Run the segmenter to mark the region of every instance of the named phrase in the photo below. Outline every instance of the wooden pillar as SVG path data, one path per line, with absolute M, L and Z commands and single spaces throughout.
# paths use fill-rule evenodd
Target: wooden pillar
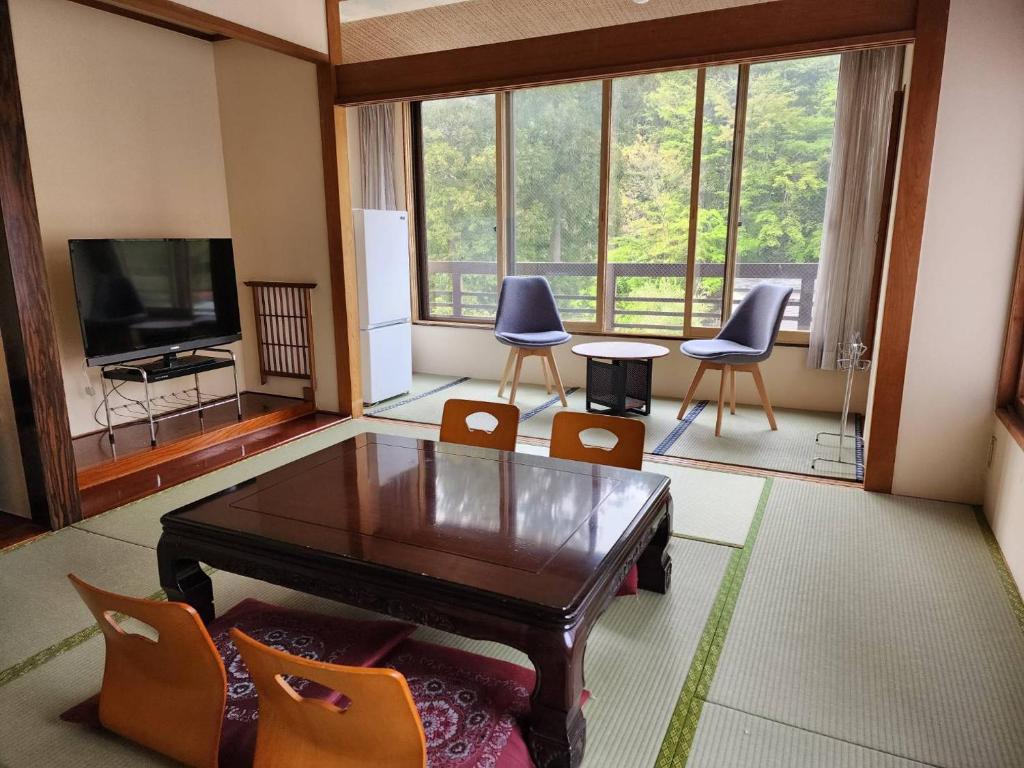
M 864 485 L 867 490 L 887 493 L 892 491 L 911 328 L 930 177 L 949 14 L 949 0 L 920 0 L 917 9 L 916 34 L 899 179 L 884 300 L 874 356 L 876 375 L 871 410 Z
M 17 72 L 8 1 L 0 0 L 0 229 L 0 325 L 31 512 L 35 523 L 55 530 L 82 519 L 66 401 L 33 186 Z
M 337 0 L 325 0 L 330 63 L 317 64 L 317 71 L 323 157 L 332 300 L 340 409 L 343 415 L 361 416 L 362 408 L 358 305 L 356 289 L 355 245 L 351 212 L 352 208 L 348 158 L 348 134 L 345 108 L 336 106 L 336 66 L 341 60 L 340 20 Z

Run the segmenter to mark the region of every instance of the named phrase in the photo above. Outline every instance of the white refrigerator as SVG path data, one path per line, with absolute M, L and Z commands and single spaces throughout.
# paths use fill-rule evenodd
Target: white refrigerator
M 412 357 L 408 214 L 403 211 L 355 209 L 353 213 L 357 266 L 363 401 L 369 405 L 410 391 L 412 382 Z

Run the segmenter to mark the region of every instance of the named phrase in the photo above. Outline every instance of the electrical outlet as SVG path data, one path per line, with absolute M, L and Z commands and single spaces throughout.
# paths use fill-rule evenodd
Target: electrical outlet
M 987 463 L 987 467 L 991 468 L 993 462 L 997 444 L 997 437 L 993 435 L 990 443 Z

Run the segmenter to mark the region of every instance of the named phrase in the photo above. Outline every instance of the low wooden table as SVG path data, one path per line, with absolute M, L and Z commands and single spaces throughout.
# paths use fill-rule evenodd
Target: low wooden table
M 214 616 L 212 584 L 199 563 L 473 638 L 495 641 L 522 650 L 533 661 L 538 674 L 526 736 L 537 766 L 578 766 L 583 756 L 586 727 L 579 700 L 584 686 L 583 661 L 588 635 L 635 562 L 642 589 L 665 593 L 670 585 L 671 561 L 666 551 L 671 529 L 670 481 L 661 475 L 399 437 L 363 434 L 284 466 L 207 499 L 165 515 L 158 550 L 160 581 L 169 599 L 189 602 L 208 623 Z
M 651 407 L 651 389 L 653 360 L 669 354 L 669 349 L 659 345 L 635 342 L 594 342 L 576 345 L 572 349 L 573 353 L 587 358 L 586 407 L 587 411 L 620 415 L 649 415 Z M 594 403 L 602 407 L 594 409 Z

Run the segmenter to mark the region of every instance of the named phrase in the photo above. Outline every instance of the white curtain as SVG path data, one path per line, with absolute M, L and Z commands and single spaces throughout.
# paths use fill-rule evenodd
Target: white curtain
M 853 333 L 864 334 L 869 306 L 879 227 L 894 96 L 901 84 L 902 48 L 883 48 L 843 53 L 841 57 L 837 99 L 837 109 L 819 269 L 815 290 L 807 365 L 812 368 L 836 369 L 837 343 L 849 341 Z
M 390 103 L 358 107 L 357 112 L 360 150 L 362 207 L 369 209 L 397 210 L 394 170 L 394 110 Z

